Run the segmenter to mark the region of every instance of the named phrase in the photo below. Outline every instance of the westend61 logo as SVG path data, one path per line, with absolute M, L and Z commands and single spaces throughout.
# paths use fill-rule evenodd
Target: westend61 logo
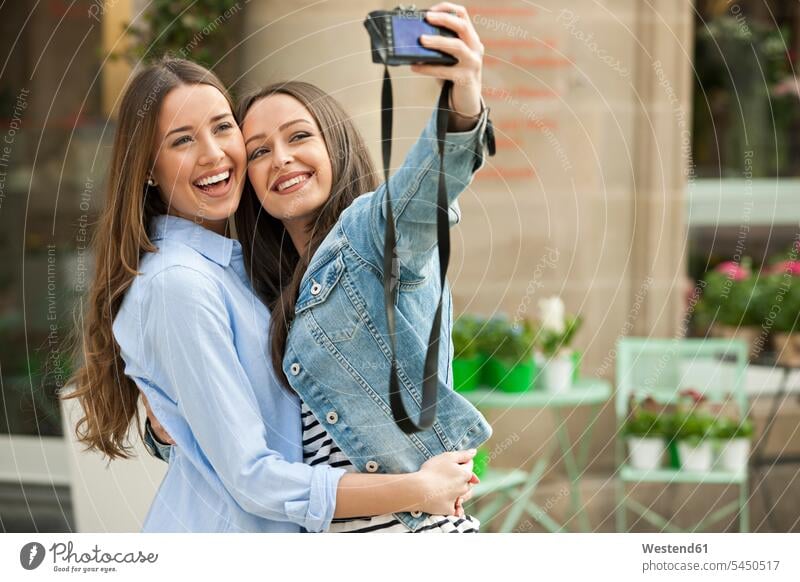
M 54 543 L 47 551 L 41 543 L 33 542 L 25 544 L 20 551 L 20 563 L 25 570 L 33 570 L 38 568 L 43 562 L 48 551 L 52 557 L 53 571 L 58 572 L 87 573 L 94 572 L 107 573 L 117 571 L 116 564 L 151 564 L 157 562 L 159 555 L 155 553 L 144 553 L 140 550 L 136 552 L 105 552 L 97 544 L 88 551 L 80 552 L 74 551 L 73 541 L 65 543 Z

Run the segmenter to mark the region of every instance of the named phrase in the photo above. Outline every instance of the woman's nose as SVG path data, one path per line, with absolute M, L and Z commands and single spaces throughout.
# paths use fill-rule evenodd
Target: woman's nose
M 293 160 L 292 156 L 288 148 L 286 148 L 281 145 L 276 144 L 273 149 L 272 162 L 274 168 L 279 169 L 287 164 Z
M 213 139 L 206 141 L 200 161 L 201 165 L 211 165 L 215 164 L 225 157 L 225 152 L 219 143 L 216 140 Z

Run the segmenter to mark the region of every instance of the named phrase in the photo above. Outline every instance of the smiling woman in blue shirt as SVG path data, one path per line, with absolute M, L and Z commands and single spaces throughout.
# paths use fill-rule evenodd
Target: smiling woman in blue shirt
M 432 458 L 416 470 L 398 474 L 355 474 L 327 464 L 304 465 L 299 397 L 277 382 L 268 354 L 269 312 L 250 288 L 239 242 L 228 237 L 229 219 L 239 205 L 246 167 L 244 140 L 233 116 L 230 98 L 221 82 L 205 68 L 185 60 L 168 59 L 145 68 L 130 81 L 122 99 L 112 155 L 107 203 L 94 240 L 96 270 L 88 301 L 79 352 L 83 364 L 70 383 L 74 389 L 63 397 L 79 399 L 85 413 L 75 430 L 80 441 L 112 459 L 129 457 L 131 451 L 127 436 L 132 422 L 140 432 L 137 404 L 140 391 L 145 394 L 155 415 L 174 440 L 167 472 L 144 523 L 143 531 L 174 532 L 289 532 L 326 530 L 333 519 L 406 511 L 451 512 L 459 496 L 469 496 L 473 451 L 450 452 Z

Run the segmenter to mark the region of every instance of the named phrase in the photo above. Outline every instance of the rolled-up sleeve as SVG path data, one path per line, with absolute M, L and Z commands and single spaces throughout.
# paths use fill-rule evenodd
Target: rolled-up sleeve
M 334 513 L 338 483 L 345 470 L 324 465 L 314 466 L 290 462 L 268 446 L 266 431 L 253 388 L 236 352 L 231 320 L 220 285 L 212 276 L 184 266 L 171 266 L 151 278 L 142 306 L 141 339 L 152 382 L 138 383 L 150 401 L 155 415 L 176 442 L 176 447 L 194 463 L 207 465 L 240 507 L 250 513 L 272 520 L 294 522 L 309 531 L 327 530 Z
M 309 496 L 307 500 L 288 501 L 285 505 L 286 511 L 290 521 L 303 525 L 308 530 L 314 532 L 324 531 L 330 525 L 335 505 L 338 482 L 344 472 L 343 468 L 337 471 L 326 465 L 315 465 L 313 470 Z

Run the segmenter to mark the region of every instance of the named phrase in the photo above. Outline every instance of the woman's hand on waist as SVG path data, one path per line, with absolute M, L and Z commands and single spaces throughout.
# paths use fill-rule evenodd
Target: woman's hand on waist
M 144 393 L 140 392 L 145 410 L 152 429 L 153 434 L 162 444 L 175 445 L 175 442 L 168 433 L 155 416 Z
M 473 472 L 473 459 L 476 453 L 475 449 L 463 451 L 446 452 L 431 458 L 423 464 L 417 474 L 421 488 L 422 496 L 417 509 L 431 514 L 442 515 L 464 515 L 460 505 L 472 498 L 472 486 L 478 481 Z

